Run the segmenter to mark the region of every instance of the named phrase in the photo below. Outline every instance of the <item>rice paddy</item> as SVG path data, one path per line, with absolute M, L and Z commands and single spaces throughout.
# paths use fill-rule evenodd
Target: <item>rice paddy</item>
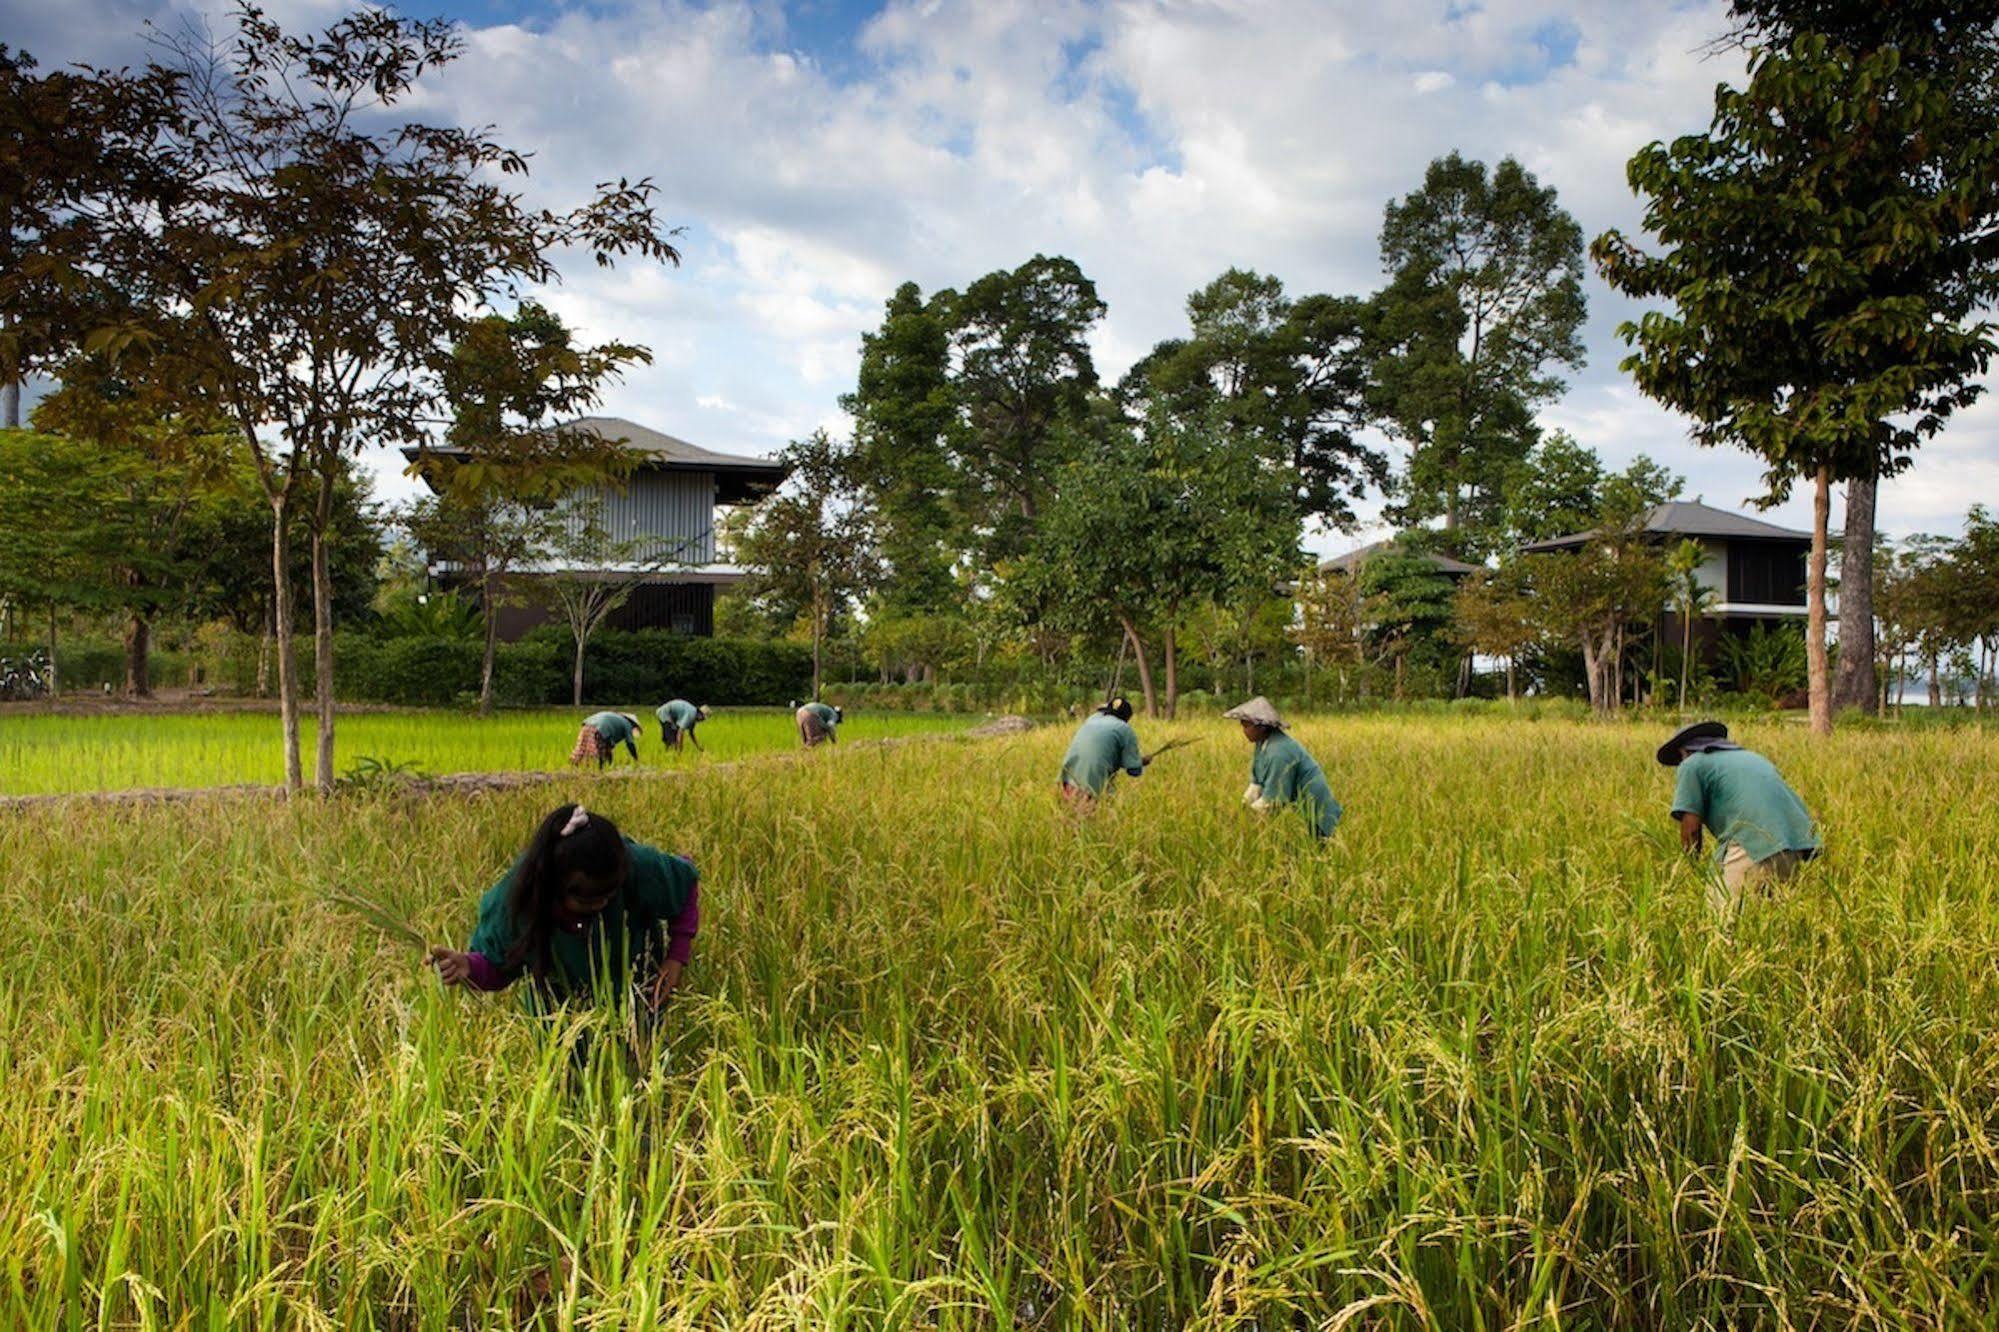
M 1677 856 L 1655 726 L 1381 717 L 1301 724 L 1349 816 L 1323 849 L 1294 817 L 1244 811 L 1247 748 L 1229 723 L 1139 724 L 1145 741 L 1197 737 L 1082 823 L 1059 813 L 1051 784 L 1067 731 L 756 760 L 691 781 L 610 783 L 566 773 L 539 791 L 115 809 L 82 804 L 0 816 L 0 1024 L 0 1324 L 11 1326 L 590 1328 L 1966 1327 L 1989 1320 L 1999 1283 L 1999 737 L 1974 729 L 1811 737 L 1778 722 L 1737 729 L 1785 770 L 1825 828 L 1827 857 L 1723 934 L 1704 911 L 1700 871 Z M 512 1000 L 443 991 L 410 946 L 347 912 L 328 893 L 356 889 L 461 946 L 477 900 L 551 804 L 581 797 L 640 839 L 693 856 L 704 872 L 702 936 L 659 1038 L 635 1048 L 603 1013 L 536 1020 Z
M 181 787 L 280 782 L 284 778 L 280 734 L 274 713 L 223 711 L 186 714 L 124 713 L 59 714 L 27 712 L 0 715 L 0 796 L 156 787 Z M 336 726 L 337 766 L 343 772 L 364 757 L 437 775 L 460 772 L 552 771 L 564 768 L 581 719 L 596 708 L 505 711 L 484 719 L 461 712 L 418 710 L 342 713 Z M 698 730 L 702 753 L 689 744 L 679 755 L 663 749 L 651 705 L 620 705 L 640 718 L 646 728 L 639 747 L 644 766 L 689 767 L 799 746 L 789 709 L 722 709 Z M 840 730 L 843 742 L 888 738 L 963 728 L 972 719 L 941 715 L 854 712 Z M 302 726 L 306 772 L 311 773 L 315 749 L 310 720 Z M 616 762 L 628 765 L 631 756 L 620 748 Z

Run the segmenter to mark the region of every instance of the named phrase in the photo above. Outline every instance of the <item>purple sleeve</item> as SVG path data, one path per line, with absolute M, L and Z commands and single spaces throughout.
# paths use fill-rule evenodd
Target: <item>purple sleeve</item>
M 698 932 L 699 918 L 699 879 L 690 888 L 687 902 L 683 909 L 667 923 L 669 942 L 665 959 L 685 965 L 690 958 L 693 939 Z
M 500 967 L 480 952 L 472 951 L 466 954 L 468 961 L 468 981 L 473 987 L 483 991 L 495 991 L 505 988 L 508 982 Z

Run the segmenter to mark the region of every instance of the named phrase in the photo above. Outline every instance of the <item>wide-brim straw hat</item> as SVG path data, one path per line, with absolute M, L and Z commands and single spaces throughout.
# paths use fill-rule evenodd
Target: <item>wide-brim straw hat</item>
M 1265 696 L 1257 696 L 1227 711 L 1222 715 L 1228 719 L 1252 723 L 1279 730 L 1287 729 L 1287 724 L 1281 717 L 1271 702 Z
M 1656 751 L 1657 762 L 1668 767 L 1677 766 L 1682 760 L 1684 747 L 1691 742 L 1706 739 L 1727 739 L 1728 729 L 1724 723 L 1713 720 L 1705 720 L 1685 726 Z

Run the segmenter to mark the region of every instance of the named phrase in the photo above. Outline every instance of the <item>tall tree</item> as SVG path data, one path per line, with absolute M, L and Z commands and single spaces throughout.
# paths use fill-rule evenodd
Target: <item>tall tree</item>
M 1584 314 L 1581 231 L 1548 188 L 1510 157 L 1491 170 L 1454 152 L 1429 164 L 1422 187 L 1386 208 L 1380 241 L 1390 282 L 1376 298 L 1377 394 L 1388 425 L 1411 449 L 1395 517 L 1406 524 L 1441 516 L 1453 547 L 1476 550 L 1496 527 L 1505 479 L 1535 441 L 1533 410 L 1562 391 L 1561 371 L 1584 363 L 1579 331 Z
M 1219 410 L 1234 427 L 1263 442 L 1274 462 L 1287 466 L 1297 482 L 1296 502 L 1302 514 L 1336 528 L 1349 528 L 1355 520 L 1353 502 L 1388 480 L 1386 457 L 1363 441 L 1362 429 L 1369 423 L 1366 304 L 1356 298 L 1315 295 L 1292 301 L 1277 278 L 1233 267 L 1187 299 L 1191 336 L 1162 342 L 1126 374 L 1119 391 L 1128 406 L 1142 415 L 1154 401 L 1183 416 Z
M 598 403 L 604 385 L 631 363 L 650 363 L 646 349 L 619 343 L 580 347 L 559 318 L 537 302 L 524 302 L 511 317 L 489 314 L 467 325 L 442 370 L 442 395 L 453 416 L 441 451 L 422 450 L 410 467 L 430 484 L 437 498 L 414 507 L 406 522 L 412 533 L 436 555 L 452 561 L 478 590 L 484 621 L 479 706 L 482 715 L 491 713 L 498 624 L 496 611 L 511 595 L 508 576 L 548 552 L 562 531 L 554 502 L 580 487 L 621 477 L 629 471 L 631 457 L 619 441 L 564 427 L 558 418 L 581 413 Z
M 557 511 L 556 529 L 547 543 L 548 567 L 539 572 L 534 584 L 539 594 L 561 618 L 572 636 L 572 705 L 580 706 L 584 698 L 587 642 L 629 598 L 646 577 L 674 562 L 671 554 L 658 551 L 656 541 L 646 536 L 621 536 L 605 527 L 595 499 L 585 496 L 566 501 Z
M 125 693 L 136 698 L 151 697 L 150 646 L 153 619 L 160 613 L 184 607 L 196 590 L 207 552 L 182 540 L 192 514 L 230 489 L 233 442 L 226 422 L 190 419 L 177 413 L 172 402 L 159 402 L 102 373 L 101 362 L 81 357 L 70 365 L 62 387 L 36 407 L 36 428 L 63 437 L 81 452 L 86 482 L 71 495 L 67 523 L 92 541 L 94 567 L 109 586 L 100 600 L 119 609 L 124 619 Z
M 334 724 L 330 542 L 342 459 L 369 445 L 422 442 L 439 409 L 442 354 L 489 299 L 556 276 L 551 254 L 572 245 L 608 265 L 621 255 L 676 259 L 651 207 L 651 183 L 617 181 L 568 214 L 527 207 L 505 180 L 526 170 L 526 158 L 479 131 L 399 119 L 421 76 L 459 56 L 464 38 L 450 22 L 409 20 L 387 9 L 361 9 L 306 37 L 286 33 L 255 6 L 242 2 L 221 45 L 194 35 L 169 36 L 146 77 L 169 89 L 170 111 L 145 145 L 150 176 L 111 182 L 74 205 L 82 226 L 43 234 L 35 258 L 54 285 L 86 293 L 72 333 L 87 352 L 120 356 L 119 372 L 181 393 L 196 414 L 226 416 L 255 465 L 271 512 L 277 648 L 288 787 L 303 785 L 288 532 L 301 520 L 310 537 L 320 789 L 334 788 Z
M 1601 506 L 1604 471 L 1599 454 L 1558 430 L 1540 441 L 1508 477 L 1504 494 L 1506 534 L 1513 543 L 1523 544 L 1581 532 L 1590 526 Z
M 1808 30 L 1788 42 L 1756 48 L 1745 88 L 1720 86 L 1709 131 L 1641 149 L 1628 166 L 1631 185 L 1647 201 L 1643 224 L 1666 248 L 1651 254 L 1613 230 L 1597 239 L 1591 253 L 1609 283 L 1629 295 L 1672 305 L 1620 329 L 1633 351 L 1624 363 L 1643 391 L 1692 418 L 1697 442 L 1738 444 L 1763 459 L 1773 499 L 1806 480 L 1815 494 L 1807 641 L 1811 729 L 1829 735 L 1833 710 L 1826 641 L 1827 526 L 1833 481 L 1893 475 L 1957 410 L 1978 398 L 1993 349 L 1990 326 L 1975 317 L 1991 293 L 1999 240 L 1999 129 L 1989 104 L 1977 106 L 1978 127 L 1960 123 L 1968 108 L 1944 86 L 1909 75 L 1898 46 L 1856 52 Z
M 936 302 L 925 301 L 916 283 L 905 283 L 889 298 L 880 329 L 864 335 L 856 391 L 842 398 L 842 406 L 855 420 L 851 468 L 880 518 L 882 555 L 887 569 L 882 592 L 886 612 L 923 615 L 946 610 L 958 602 L 953 566 L 970 541 L 962 526 L 958 491 L 960 476 L 953 463 L 950 442 L 959 419 L 959 398 L 951 372 L 951 314 Z
M 1189 418 L 1155 405 L 1140 426 L 1121 424 L 1094 437 L 1065 470 L 1021 578 L 1039 585 L 1058 622 L 1076 632 L 1091 632 L 1106 618 L 1121 627 L 1144 662 L 1147 636 L 1162 645 L 1165 715 L 1176 713 L 1178 691 L 1178 636 L 1185 617 L 1197 603 L 1214 600 L 1261 604 L 1298 563 L 1300 526 L 1294 505 L 1295 479 L 1269 464 L 1263 444 L 1232 424 L 1222 410 Z
M 1045 505 L 1073 434 L 1062 427 L 1085 418 L 1098 379 L 1087 338 L 1106 311 L 1094 285 L 1071 259 L 1038 255 L 1011 271 L 995 271 L 970 284 L 962 294 L 941 293 L 937 301 L 950 312 L 952 357 L 961 421 L 951 436 L 965 485 L 965 508 L 985 534 L 991 558 L 1003 558 L 1022 549 L 1040 508 Z
M 1945 137 L 1877 137 L 1861 145 L 1879 154 L 1883 173 L 1911 178 L 1922 190 L 1946 175 L 1967 199 L 1990 190 L 1993 167 L 1990 150 L 1978 145 L 1995 134 L 1995 107 L 1999 107 L 1999 4 L 1992 0 L 1905 0 L 1732 0 L 1729 11 L 1739 24 L 1731 38 L 1747 46 L 1786 46 L 1808 32 L 1827 38 L 1830 58 L 1851 65 L 1890 49 L 1896 53 L 1887 84 L 1870 89 L 1869 96 L 1945 98 L 1952 112 L 1929 128 L 1945 128 Z M 1840 651 L 1830 707 L 1876 709 L 1872 557 L 1875 549 L 1877 477 L 1857 473 L 1847 480 L 1840 558 Z M 1989 213 L 1977 227 L 1989 231 L 1995 220 Z M 1982 259 L 1989 276 L 1996 257 L 1989 253 Z
M 873 515 L 863 504 L 845 455 L 823 430 L 793 443 L 780 456 L 791 470 L 784 487 L 753 509 L 732 542 L 738 558 L 753 572 L 747 587 L 750 595 L 782 607 L 788 618 L 806 621 L 813 652 L 813 697 L 819 696 L 823 679 L 824 646 L 835 618 L 880 578 Z

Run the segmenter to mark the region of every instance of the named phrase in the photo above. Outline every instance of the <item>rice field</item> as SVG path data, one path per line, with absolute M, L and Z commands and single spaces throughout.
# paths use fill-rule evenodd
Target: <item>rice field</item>
M 282 734 L 274 712 L 196 713 L 0 713 L 0 796 L 156 787 L 193 787 L 248 783 L 275 784 L 283 781 Z M 429 776 L 460 772 L 551 771 L 566 767 L 581 719 L 597 708 L 504 711 L 487 718 L 456 711 L 416 710 L 343 713 L 336 722 L 337 768 L 344 772 L 364 756 L 392 764 L 412 765 Z M 786 709 L 721 709 L 697 731 L 704 753 L 689 745 L 677 755 L 663 748 L 651 705 L 619 705 L 642 719 L 641 762 L 647 766 L 689 767 L 799 746 L 794 721 Z M 974 719 L 939 715 L 850 712 L 840 732 L 843 743 L 966 728 Z M 306 773 L 312 772 L 316 742 L 309 719 L 302 727 Z M 618 766 L 629 764 L 630 755 L 619 749 Z
M 1723 934 L 1704 912 L 1699 871 L 1676 856 L 1656 726 L 1381 717 L 1309 720 L 1298 727 L 1349 812 L 1333 844 L 1315 848 L 1297 819 L 1241 809 L 1248 750 L 1230 723 L 1139 724 L 1145 742 L 1199 735 L 1081 824 L 1058 813 L 1051 784 L 1067 733 L 834 751 L 658 784 L 565 775 L 539 791 L 109 810 L 82 804 L 0 816 L 0 1025 L 0 1325 L 25 1327 L 766 1328 L 1951 1328 L 1988 1325 L 1999 1294 L 1999 737 L 1977 729 L 1846 733 L 1824 744 L 1781 722 L 1737 729 L 1783 767 L 1825 826 L 1827 858 Z M 358 888 L 461 947 L 476 902 L 550 804 L 578 797 L 704 869 L 703 933 L 663 1034 L 641 1049 L 592 1014 L 546 1024 L 504 997 L 445 992 L 401 945 L 330 903 L 329 890 Z

